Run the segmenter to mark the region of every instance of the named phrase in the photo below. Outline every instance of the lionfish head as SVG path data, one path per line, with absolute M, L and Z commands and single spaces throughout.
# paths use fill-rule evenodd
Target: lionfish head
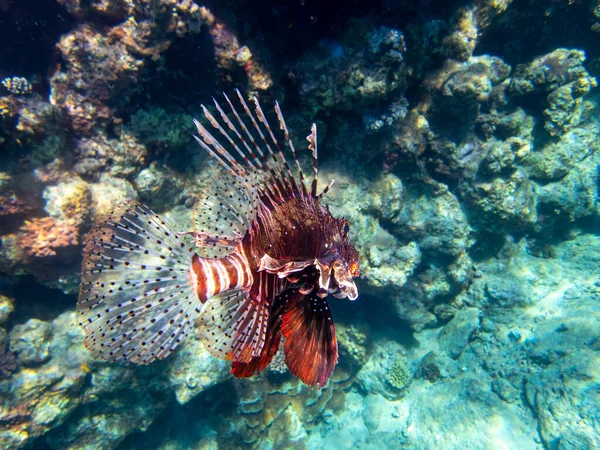
M 354 301 L 358 296 L 358 291 L 353 278 L 358 277 L 360 273 L 359 266 L 360 259 L 358 253 L 349 240 L 349 225 L 348 220 L 343 219 L 335 219 L 331 225 L 330 236 L 329 242 L 323 246 L 321 253 L 315 262 L 315 264 L 319 272 L 319 284 L 316 288 L 318 296 L 324 297 L 330 294 L 338 298 L 348 298 Z

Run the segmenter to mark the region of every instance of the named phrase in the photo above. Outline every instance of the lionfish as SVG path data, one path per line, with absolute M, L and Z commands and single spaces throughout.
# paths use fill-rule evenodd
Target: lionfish
M 229 110 L 229 116 L 213 98 L 221 122 L 202 104 L 203 113 L 213 129 L 223 137 L 220 143 L 204 125 L 194 119 L 198 134 L 195 139 L 224 169 L 198 197 L 194 211 L 194 231 L 178 233 L 147 207 L 138 203 L 123 203 L 92 229 L 86 239 L 77 309 L 80 325 L 86 330 L 84 344 L 96 357 L 114 362 L 145 364 L 168 357 L 196 326 L 204 346 L 212 355 L 231 361 L 231 373 L 237 377 L 250 377 L 265 369 L 279 350 L 282 338 L 285 362 L 291 373 L 307 385 L 324 387 L 339 358 L 333 319 L 326 299 L 328 295 L 355 300 L 359 294 L 353 278 L 359 276 L 359 254 L 349 242 L 349 221 L 335 218 L 321 202 L 333 181 L 318 195 L 317 135 L 315 123 L 308 138 L 313 164 L 312 183 L 306 182 L 279 104 L 274 106 L 281 130 L 296 166 L 294 175 L 257 100 L 253 99 L 255 110 L 253 114 L 240 92 L 236 92 L 246 116 L 246 124 L 230 99 L 224 94 Z M 191 236 L 196 245 L 185 244 L 185 235 Z

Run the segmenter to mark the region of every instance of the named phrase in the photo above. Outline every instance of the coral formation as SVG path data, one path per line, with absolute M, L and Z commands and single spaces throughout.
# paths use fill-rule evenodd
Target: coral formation
M 51 257 L 56 255 L 58 250 L 63 248 L 77 245 L 79 242 L 79 234 L 77 228 L 72 224 L 66 221 L 62 221 L 58 222 L 50 217 L 36 218 L 26 222 L 17 238 L 17 245 L 25 253 L 25 257 L 30 259 Z
M 401 360 L 394 363 L 392 367 L 390 368 L 388 376 L 388 383 L 395 389 L 402 391 L 406 389 L 409 385 L 412 378 L 410 373 L 404 361 Z
M 600 435 L 596 412 L 600 338 L 597 325 L 600 284 L 597 273 L 600 166 L 600 130 L 598 97 L 600 8 L 598 1 L 508 0 L 385 2 L 385 12 L 364 4 L 334 2 L 335 25 L 326 8 L 309 1 L 281 4 L 216 1 L 209 6 L 189 0 L 56 0 L 64 12 L 60 28 L 50 22 L 35 25 L 54 46 L 53 56 L 1 51 L 0 114 L 0 448 L 228 448 L 234 441 L 248 448 L 408 448 L 595 448 Z M 78 290 L 81 248 L 90 225 L 124 201 L 138 199 L 161 213 L 181 231 L 192 228 L 194 198 L 208 188 L 219 169 L 194 146 L 192 117 L 201 117 L 199 103 L 210 104 L 210 95 L 236 87 L 261 97 L 272 129 L 279 125 L 267 106 L 273 98 L 280 102 L 306 175 L 313 170 L 302 132 L 317 123 L 321 181 L 336 180 L 325 201 L 336 216 L 343 216 L 350 222 L 350 237 L 362 257 L 358 302 L 333 301 L 340 358 L 329 385 L 320 390 L 307 389 L 288 373 L 282 351 L 259 377 L 233 381 L 224 362 L 210 357 L 198 338 L 190 339 L 169 359 L 148 367 L 126 367 L 94 361 L 82 345 L 83 334 L 75 324 L 72 296 Z M 0 10 L 26 31 L 28 15 L 18 2 L 0 1 Z M 3 47 L 35 38 L 3 35 Z

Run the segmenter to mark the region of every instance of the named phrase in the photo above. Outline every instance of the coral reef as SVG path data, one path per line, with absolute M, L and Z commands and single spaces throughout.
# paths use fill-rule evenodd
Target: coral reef
M 32 55 L 22 44 L 37 39 L 19 2 L 0 1 L 0 10 L 14 21 L 14 38 L 1 29 L 2 46 L 23 48 L 22 55 L 0 50 L 0 448 L 229 448 L 233 441 L 242 448 L 595 448 L 600 440 L 597 406 L 600 283 L 597 275 L 600 171 L 599 54 L 600 5 L 597 1 L 509 0 L 386 2 L 382 10 L 363 3 L 337 1 L 326 7 L 309 1 L 283 3 L 214 1 L 206 5 L 189 0 L 58 0 L 60 26 L 47 21 L 34 27 L 55 49 Z M 275 98 L 280 103 L 306 175 L 313 173 L 303 134 L 314 121 L 318 127 L 320 190 L 335 179 L 325 202 L 334 214 L 350 221 L 350 238 L 361 254 L 360 298 L 354 303 L 333 300 L 340 360 L 328 385 L 319 391 L 305 387 L 289 374 L 281 351 L 265 371 L 250 380 L 232 380 L 225 362 L 210 357 L 197 337 L 188 339 L 170 358 L 147 367 L 110 365 L 92 359 L 74 319 L 74 295 L 78 290 L 81 248 L 90 226 L 121 202 L 136 199 L 150 206 L 183 231 L 191 228 L 193 199 L 208 188 L 219 169 L 194 144 L 192 117 L 201 118 L 200 102 L 209 105 L 211 95 L 239 87 L 249 96 L 259 94 L 272 127 L 279 125 L 268 105 Z

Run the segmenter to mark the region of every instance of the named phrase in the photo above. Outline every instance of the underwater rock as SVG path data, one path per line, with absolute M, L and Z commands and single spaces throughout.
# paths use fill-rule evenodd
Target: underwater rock
M 127 100 L 135 91 L 143 64 L 142 60 L 135 56 L 122 41 L 106 35 L 87 23 L 63 36 L 56 46 L 63 62 L 60 70 L 50 79 L 51 89 L 50 99 L 52 104 L 56 105 L 66 112 L 73 130 L 84 135 L 89 135 L 96 126 L 104 128 L 112 121 L 114 113 L 108 104 L 117 105 Z
M 503 378 L 496 378 L 492 383 L 492 390 L 503 400 L 508 403 L 512 403 L 518 400 L 521 394 L 521 391 L 517 389 L 514 385 L 507 380 Z
M 92 195 L 87 183 L 80 180 L 72 180 L 63 182 L 53 186 L 49 186 L 44 190 L 43 195 L 46 204 L 45 209 L 49 216 L 56 220 L 70 223 L 78 229 L 80 234 L 91 225 L 90 220 L 92 209 Z
M 149 167 L 144 169 L 139 172 L 134 181 L 135 188 L 142 202 L 151 208 L 156 212 L 161 212 L 174 206 L 179 200 L 184 190 L 185 183 L 175 172 L 166 168 L 158 168 L 156 164 L 152 163 Z
M 4 295 L 0 294 L 0 326 L 7 322 L 10 315 L 14 310 L 14 299 Z
M 22 325 L 17 325 L 10 331 L 10 350 L 16 354 L 19 363 L 26 366 L 34 366 L 47 362 L 50 357 L 50 344 L 52 337 L 52 324 L 35 319 L 31 319 Z
M 565 225 L 583 217 L 591 216 L 597 214 L 599 173 L 598 168 L 600 161 L 600 156 L 596 152 L 594 155 L 586 158 L 574 166 L 570 172 L 559 181 L 547 184 L 539 188 L 538 207 L 538 226 L 542 229 L 550 229 Z M 592 149 L 598 144 L 592 144 Z
M 421 378 L 433 383 L 447 376 L 447 373 L 444 366 L 443 357 L 439 355 L 434 351 L 430 351 L 422 358 L 417 375 Z
M 131 0 L 95 0 L 88 2 L 83 2 L 80 0 L 57 0 L 59 4 L 69 12 L 69 14 L 81 19 L 89 15 L 96 14 L 112 20 L 124 20 L 132 13 L 135 6 L 135 2 Z
M 488 149 L 487 154 L 481 163 L 479 169 L 481 175 L 494 177 L 503 176 L 507 176 L 516 170 L 515 165 L 526 157 L 530 152 L 531 145 L 525 140 L 515 136 L 499 142 L 494 140 L 487 145 Z
M 560 48 L 552 52 L 538 58 L 526 65 L 520 65 L 515 69 L 515 73 L 510 82 L 509 91 L 512 96 L 535 95 L 546 95 L 546 107 L 543 112 L 546 119 L 545 128 L 551 136 L 559 136 L 572 130 L 580 124 L 585 123 L 593 112 L 594 105 L 584 99 L 591 89 L 597 86 L 596 78 L 590 76 L 583 64 L 585 59 L 585 51 Z
M 439 135 L 435 141 L 439 141 L 433 149 L 436 157 L 440 159 L 436 164 L 445 164 L 447 175 L 464 171 L 463 166 L 470 161 L 463 153 L 454 149 L 448 154 L 446 147 L 468 142 L 468 135 L 472 131 L 473 125 L 481 111 L 482 106 L 493 100 L 493 92 L 501 87 L 502 83 L 509 77 L 512 68 L 500 58 L 483 55 L 476 57 L 472 57 L 462 64 L 450 60 L 446 62 L 442 69 L 428 77 L 424 82 L 431 94 L 431 98 L 425 101 L 423 106 L 429 109 L 427 116 L 432 128 Z M 442 171 L 443 168 L 438 168 L 434 171 Z M 432 160 L 429 165 L 434 164 Z
M 231 378 L 228 369 L 229 365 L 227 361 L 218 359 L 211 356 L 205 349 L 198 336 L 196 335 L 191 339 L 187 339 L 170 360 L 167 372 L 169 386 L 174 392 L 175 398 L 179 404 L 185 404 L 198 395 L 209 388 Z
M 584 100 L 584 97 L 589 93 L 591 89 L 597 87 L 596 79 L 591 77 L 584 77 L 560 87 L 551 92 L 547 98 L 548 106 L 544 111 L 544 115 L 546 119 L 545 127 L 551 136 L 559 136 L 574 129 L 582 123 L 585 123 L 594 112 L 597 107 L 592 103 Z
M 540 424 L 540 433 L 544 442 L 548 446 L 557 444 L 561 448 L 592 448 L 600 433 L 600 426 L 594 418 L 597 411 L 597 405 L 590 390 L 599 379 L 595 369 L 600 361 L 596 352 L 589 347 L 589 343 L 598 338 L 598 333 L 588 319 L 583 316 L 572 315 L 567 318 L 562 317 L 540 324 L 536 333 L 536 340 L 532 342 L 530 355 L 542 368 L 527 379 L 526 390 L 527 400 L 536 413 Z M 582 314 L 586 309 L 594 314 L 592 305 L 586 302 L 577 308 Z M 566 328 L 566 332 L 559 332 L 561 324 Z
M 74 169 L 76 173 L 86 180 L 97 181 L 104 172 L 112 176 L 124 178 L 135 174 L 140 171 L 146 162 L 147 156 L 147 149 L 132 135 L 124 131 L 118 139 L 112 139 L 103 134 L 99 134 L 91 138 L 79 139 L 74 154 Z
M 357 375 L 357 379 L 363 389 L 371 394 L 379 394 L 386 398 L 391 400 L 399 398 L 405 394 L 404 390 L 411 382 L 413 375 L 405 360 L 406 350 L 399 344 L 395 342 L 387 340 L 382 340 L 374 350 L 366 363 L 362 367 Z
M 440 347 L 454 359 L 459 357 L 466 347 L 472 334 L 480 325 L 479 319 L 480 311 L 476 308 L 467 308 L 458 312 L 455 316 L 442 330 L 439 335 Z
M 471 186 L 463 185 L 463 194 L 472 212 L 471 216 L 473 220 L 483 224 L 484 228 L 493 231 L 505 230 L 516 231 L 530 230 L 537 221 L 537 200 L 534 186 L 530 183 L 527 174 L 522 170 L 517 170 L 507 178 L 496 177 L 489 181 L 476 182 Z
M 533 93 L 543 93 L 550 92 L 574 80 L 588 78 L 589 75 L 583 64 L 585 60 L 585 51 L 559 48 L 545 55 L 538 57 L 528 64 L 520 65 L 516 67 L 514 74 L 510 82 L 510 92 L 514 95 L 523 95 Z
M 93 221 L 95 221 L 111 212 L 117 204 L 127 200 L 135 200 L 138 198 L 137 193 L 131 183 L 125 179 L 113 177 L 107 174 L 103 174 L 98 183 L 91 183 L 88 185 L 92 194 L 92 202 L 94 206 L 94 216 Z
M 448 58 L 460 61 L 467 61 L 472 55 L 477 44 L 478 32 L 478 27 L 476 13 L 473 9 L 463 8 L 457 12 L 452 21 L 451 29 L 447 37 L 443 41 L 442 45 L 444 49 L 444 53 Z
M 366 324 L 353 324 L 348 326 L 343 324 L 336 324 L 336 333 L 339 346 L 340 356 L 340 361 L 344 362 L 351 365 L 359 367 L 363 366 L 367 361 L 369 345 L 368 338 L 370 330 Z
M 45 217 L 41 218 L 35 218 L 26 222 L 21 228 L 16 240 L 16 245 L 23 254 L 22 258 L 25 265 L 38 259 L 42 259 L 56 257 L 62 251 L 67 251 L 72 250 L 74 246 L 78 245 L 80 236 L 78 228 L 69 221 L 58 221 L 50 217 Z
M 412 274 L 421 261 L 421 253 L 417 244 L 413 242 L 401 247 L 398 242 L 392 236 L 388 234 L 383 229 L 375 235 L 373 244 L 367 250 L 367 263 L 363 271 L 368 278 L 369 284 L 379 287 L 388 286 L 400 287 L 404 285 Z M 384 239 L 385 235 L 389 239 Z M 384 245 L 387 241 L 388 245 Z
M 404 62 L 404 53 L 406 49 L 403 35 L 400 31 L 383 26 L 375 29 L 367 26 L 357 26 L 343 38 L 339 47 L 322 46 L 318 46 L 301 57 L 299 64 L 299 73 L 295 75 L 307 107 L 314 114 L 319 110 L 335 109 L 352 111 L 359 107 L 364 107 L 389 98 L 392 94 L 396 94 L 396 101 L 406 86 L 406 79 L 410 71 Z
M 577 165 L 591 154 L 596 152 L 599 148 L 600 128 L 596 125 L 590 125 L 585 127 L 577 128 L 568 132 L 561 136 L 557 142 L 550 142 L 544 146 L 541 150 L 529 152 L 523 163 L 531 177 L 537 180 L 550 181 L 554 181 L 559 180 L 569 173 Z
M 12 373 L 17 369 L 17 363 L 15 355 L 9 349 L 9 341 L 8 334 L 4 328 L 0 328 L 0 381 L 9 378 Z
M 166 150 L 180 150 L 182 146 L 186 145 L 193 141 L 192 137 L 195 130 L 191 116 L 188 112 L 168 113 L 165 109 L 158 107 L 154 107 L 147 109 L 139 109 L 131 116 L 129 122 L 125 125 L 125 129 L 147 147 L 159 152 L 163 152 Z

